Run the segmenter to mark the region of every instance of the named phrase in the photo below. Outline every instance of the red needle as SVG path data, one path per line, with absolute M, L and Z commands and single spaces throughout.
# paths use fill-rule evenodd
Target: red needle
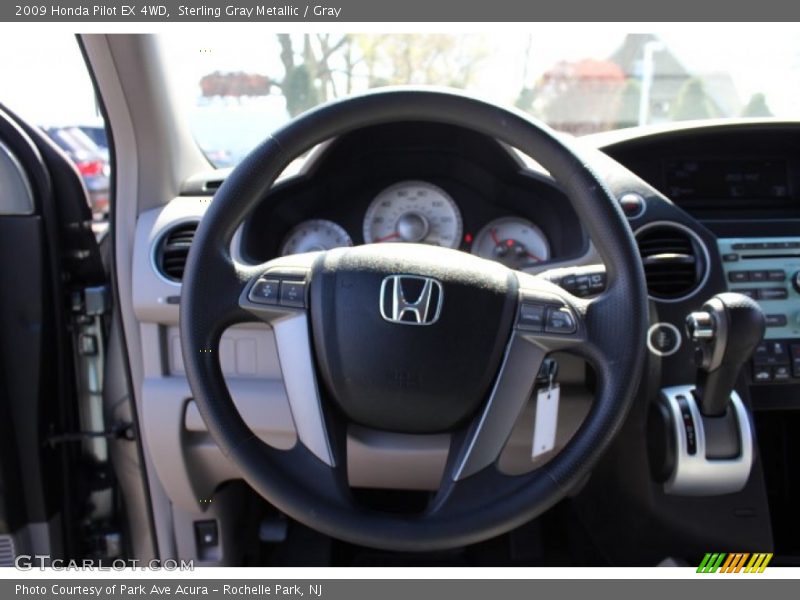
M 492 229 L 491 231 L 490 229 L 490 235 L 495 245 L 500 245 L 500 241 L 497 235 L 496 229 Z
M 400 237 L 399 233 L 395 232 L 393 233 L 376 239 L 375 242 L 378 243 L 384 242 L 393 239 L 398 238 Z
M 529 251 L 526 251 L 526 254 L 531 258 L 537 262 L 542 262 L 542 259 Z

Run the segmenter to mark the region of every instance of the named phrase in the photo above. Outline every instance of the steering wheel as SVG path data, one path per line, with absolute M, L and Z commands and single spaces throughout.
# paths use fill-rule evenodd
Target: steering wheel
M 259 494 L 290 517 L 325 534 L 361 545 L 393 550 L 423 551 L 468 545 L 504 533 L 543 513 L 586 476 L 620 427 L 640 381 L 644 359 L 647 301 L 644 277 L 633 235 L 616 201 L 587 164 L 549 129 L 523 115 L 468 96 L 441 91 L 403 89 L 375 92 L 325 105 L 295 119 L 263 142 L 225 179 L 198 228 L 185 269 L 181 299 L 180 328 L 186 373 L 198 408 L 218 446 Z M 563 187 L 607 268 L 607 290 L 592 300 L 579 299 L 543 279 L 456 250 L 413 244 L 378 244 L 282 257 L 257 265 L 240 264 L 231 257 L 231 241 L 238 226 L 258 202 L 271 202 L 267 193 L 276 178 L 295 157 L 329 138 L 370 125 L 409 121 L 444 123 L 468 128 L 500 140 L 537 159 Z M 451 443 L 442 481 L 425 509 L 413 515 L 383 512 L 357 503 L 348 484 L 346 452 L 347 429 L 350 424 L 381 430 L 419 434 L 450 432 Z M 597 378 L 596 398 L 587 416 L 569 443 L 546 464 L 524 475 L 505 475 L 496 467 L 499 456 L 523 407 L 530 400 L 542 360 L 552 351 L 571 351 L 593 364 Z M 236 409 L 223 378 L 217 351 L 223 330 L 234 324 L 258 319 L 273 327 L 286 392 L 299 440 L 290 451 L 272 448 L 256 437 Z

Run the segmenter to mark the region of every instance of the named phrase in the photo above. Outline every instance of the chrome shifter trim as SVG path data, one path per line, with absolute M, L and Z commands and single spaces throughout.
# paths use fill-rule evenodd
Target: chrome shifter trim
M 739 456 L 729 459 L 706 459 L 706 442 L 703 420 L 693 394 L 694 386 L 685 385 L 662 389 L 660 400 L 670 412 L 676 451 L 675 466 L 670 476 L 664 484 L 664 490 L 666 494 L 689 496 L 711 496 L 737 492 L 744 488 L 749 478 L 753 463 L 753 434 L 749 415 L 740 397 L 735 391 L 731 393 L 731 404 L 734 410 L 740 435 L 741 449 Z M 696 442 L 696 454 L 690 454 L 679 401 L 680 396 L 685 399 L 694 423 Z

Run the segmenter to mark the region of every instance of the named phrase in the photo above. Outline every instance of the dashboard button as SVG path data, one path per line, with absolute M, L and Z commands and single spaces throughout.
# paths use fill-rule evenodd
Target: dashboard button
M 767 280 L 767 271 L 749 271 L 749 280 L 753 282 L 762 282 Z
M 782 314 L 770 314 L 765 317 L 767 327 L 783 327 L 787 325 L 788 319 L 786 315 Z
M 568 334 L 574 333 L 577 329 L 575 318 L 567 308 L 562 308 L 548 307 L 546 313 L 546 321 L 545 330 L 547 333 Z
M 518 326 L 521 328 L 533 331 L 542 331 L 544 326 L 545 310 L 545 305 L 522 303 L 519 312 Z
M 304 281 L 298 281 L 284 280 L 281 285 L 280 292 L 280 304 L 283 306 L 301 308 L 305 307 L 305 293 L 306 285 Z
M 589 282 L 589 276 L 585 274 L 576 276 L 575 282 L 575 294 L 579 296 L 585 296 L 590 293 Z
M 794 378 L 800 378 L 800 344 L 792 344 L 789 350 L 790 350 L 792 370 L 792 374 Z
M 782 342 L 767 341 L 759 344 L 756 348 L 753 358 L 753 363 L 757 366 L 766 366 L 780 364 L 789 364 L 789 359 L 786 344 Z
M 788 366 L 783 365 L 775 367 L 773 374 L 773 379 L 776 381 L 784 381 L 789 379 L 791 375 L 790 371 Z
M 769 352 L 772 357 L 775 364 L 789 364 L 789 357 L 786 345 L 781 342 L 769 342 L 768 345 Z
M 601 291 L 605 289 L 606 283 L 606 277 L 605 273 L 593 273 L 589 275 L 589 286 L 592 292 L 597 292 Z
M 680 332 L 677 327 L 670 323 L 662 322 L 654 325 L 648 330 L 647 343 L 648 349 L 654 354 L 658 356 L 669 356 L 675 353 L 680 347 L 682 340 Z
M 566 275 L 561 279 L 560 286 L 564 289 L 568 291 L 574 291 L 576 284 L 576 275 Z
M 735 289 L 735 292 L 740 293 L 749 297 L 753 299 L 759 299 L 759 289 L 746 288 L 748 289 Z
M 772 369 L 769 367 L 755 367 L 754 369 L 753 378 L 755 382 L 762 383 L 770 382 L 773 376 L 772 373 Z
M 728 280 L 733 283 L 747 282 L 750 281 L 750 273 L 747 271 L 732 271 L 728 273 Z
M 767 344 L 764 342 L 760 342 L 756 348 L 753 356 L 753 360 L 754 364 L 758 366 L 762 365 L 769 364 L 769 353 Z
M 276 305 L 278 303 L 280 284 L 280 280 L 274 279 L 270 279 L 260 278 L 254 285 L 249 294 L 249 299 L 254 302 L 262 304 Z
M 768 281 L 779 282 L 785 281 L 786 277 L 785 271 L 781 270 L 768 270 L 767 274 Z
M 739 260 L 739 255 L 735 253 L 728 253 L 723 255 L 723 261 L 726 262 L 735 262 Z
M 758 290 L 758 298 L 762 300 L 777 300 L 786 299 L 788 296 L 788 291 L 784 288 L 767 288 Z
M 624 194 L 619 198 L 619 202 L 625 216 L 629 219 L 637 218 L 643 214 L 646 207 L 644 198 L 640 194 L 633 192 L 629 192 Z

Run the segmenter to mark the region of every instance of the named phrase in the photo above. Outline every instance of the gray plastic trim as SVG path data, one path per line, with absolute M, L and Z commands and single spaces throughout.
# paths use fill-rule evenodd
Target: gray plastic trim
M 348 430 L 347 445 L 347 471 L 350 485 L 356 487 L 436 491 L 439 487 L 447 460 L 451 438 L 450 434 L 414 435 L 377 431 L 357 426 L 350 426 Z
M 660 400 L 670 412 L 676 449 L 676 457 L 674 470 L 664 485 L 665 494 L 688 496 L 712 496 L 738 492 L 744 488 L 749 478 L 754 460 L 753 445 L 753 435 L 748 413 L 739 395 L 734 391 L 731 395 L 731 404 L 734 410 L 739 429 L 741 444 L 741 451 L 738 457 L 730 459 L 706 459 L 706 444 L 703 420 L 693 395 L 694 386 L 677 386 L 662 389 Z M 677 397 L 683 397 L 688 404 L 694 424 L 696 435 L 696 452 L 693 456 L 688 453 L 686 436 L 682 424 L 682 417 Z
M 0 141 L 0 215 L 18 216 L 34 214 L 34 202 L 32 189 L 27 175 L 16 157 L 7 146 Z
M 161 276 L 155 264 L 154 256 L 158 243 L 167 232 L 179 224 L 195 221 L 199 222 L 208 207 L 210 197 L 177 197 L 163 207 L 150 210 L 141 214 L 137 222 L 132 259 L 132 281 L 133 307 L 138 321 L 171 325 L 178 325 L 179 305 L 168 301 L 170 297 L 180 296 L 181 284 L 167 279 Z
M 452 475 L 454 480 L 458 481 L 476 473 L 491 464 L 500 456 L 517 419 L 530 398 L 541 362 L 546 354 L 545 350 L 528 341 L 521 334 L 514 332 L 495 385 L 477 424 L 462 455 L 458 459 L 457 463 Z
M 308 318 L 304 311 L 274 322 L 273 326 L 286 392 L 299 439 L 315 456 L 331 467 L 336 465 L 325 426 L 318 386 L 313 364 Z
M 223 481 L 239 477 L 237 470 L 223 454 L 211 437 L 197 408 L 191 400 L 191 391 L 185 378 L 181 377 L 146 378 L 142 390 L 142 427 L 147 434 L 145 440 L 159 479 L 172 503 L 190 512 L 198 512 L 203 506 L 202 501 L 212 496 L 216 487 Z M 296 435 L 284 388 L 281 381 L 248 380 L 227 378 L 226 381 L 237 409 L 253 431 L 263 442 L 280 449 L 290 449 L 296 442 Z
M 260 278 L 274 274 L 278 276 L 290 275 L 307 281 L 307 273 L 318 253 L 306 253 L 277 258 L 266 264 L 264 272 L 253 279 L 243 290 L 239 299 L 240 306 L 257 316 L 273 328 L 281 372 L 299 440 L 318 458 L 328 466 L 336 466 L 325 423 L 314 364 L 309 323 L 307 312 L 302 308 L 279 305 L 271 305 L 255 302 L 250 299 L 251 290 Z

